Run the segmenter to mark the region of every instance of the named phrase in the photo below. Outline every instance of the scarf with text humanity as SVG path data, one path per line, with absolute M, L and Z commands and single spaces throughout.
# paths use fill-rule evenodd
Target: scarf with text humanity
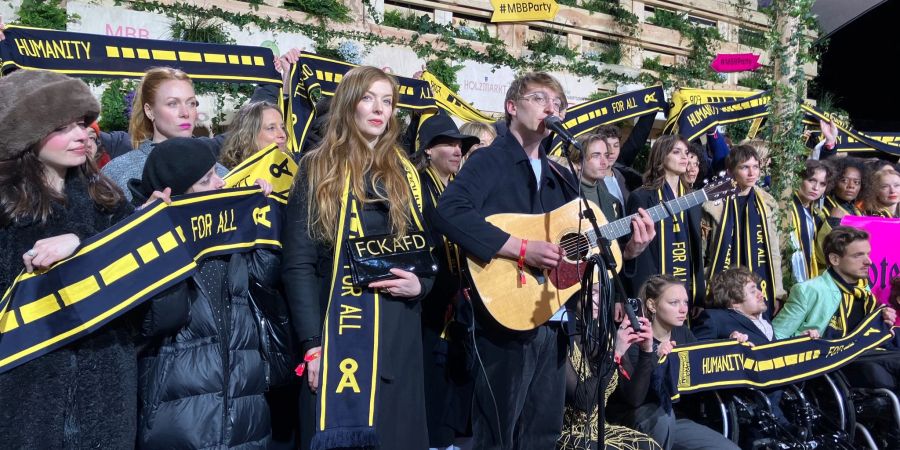
M 170 206 L 158 201 L 102 233 L 87 240 L 75 254 L 44 272 L 24 273 L 18 276 L 0 300 L 0 374 L 72 342 L 108 323 L 165 289 L 188 277 L 196 270 L 198 261 L 211 256 L 249 251 L 255 248 L 280 249 L 281 208 L 278 202 L 261 196 L 257 187 L 187 195 L 174 198 Z
M 350 272 L 349 253 L 345 244 L 348 240 L 365 236 L 359 200 L 354 198 L 350 188 L 350 172 L 344 176 L 337 238 L 334 244 L 330 294 L 322 336 L 323 348 L 316 430 L 311 445 L 312 450 L 323 450 L 337 448 L 376 448 L 380 445 L 375 425 L 378 396 L 377 388 L 379 383 L 378 366 L 381 349 L 379 339 L 380 315 L 379 306 L 384 299 L 379 291 L 353 284 Z M 422 185 L 415 168 L 398 149 L 398 157 L 402 160 L 411 192 L 410 212 L 416 231 L 424 231 Z
M 680 399 L 681 395 L 719 389 L 746 387 L 761 388 L 776 387 L 809 379 L 839 369 L 867 351 L 878 347 L 893 338 L 890 327 L 882 320 L 881 311 L 877 310 L 864 318 L 853 331 L 838 339 L 811 339 L 805 336 L 753 346 L 739 343 L 733 340 L 721 340 L 701 342 L 685 346 L 677 346 L 666 356 L 661 358 L 657 370 L 662 382 L 663 397 L 676 401 Z

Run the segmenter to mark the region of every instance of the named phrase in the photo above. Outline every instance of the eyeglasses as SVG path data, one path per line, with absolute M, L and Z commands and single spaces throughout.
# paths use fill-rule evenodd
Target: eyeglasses
M 557 98 L 553 98 L 552 101 L 547 94 L 542 92 L 536 92 L 534 93 L 528 94 L 519 98 L 531 101 L 542 107 L 545 107 L 552 102 L 552 104 L 555 110 L 560 112 L 564 109 L 561 99 Z

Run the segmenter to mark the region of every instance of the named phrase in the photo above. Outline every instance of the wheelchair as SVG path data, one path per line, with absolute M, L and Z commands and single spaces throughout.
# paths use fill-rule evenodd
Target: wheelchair
M 883 450 L 900 450 L 900 403 L 893 393 L 884 389 L 853 388 L 841 372 L 834 372 L 799 383 L 778 388 L 780 395 L 770 390 L 747 388 L 711 391 L 685 397 L 676 406 L 678 417 L 686 417 L 720 432 L 742 448 L 752 450 L 860 449 Z

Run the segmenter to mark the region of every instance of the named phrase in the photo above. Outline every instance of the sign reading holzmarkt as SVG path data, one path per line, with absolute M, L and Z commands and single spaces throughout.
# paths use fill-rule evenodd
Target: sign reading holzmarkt
M 491 22 L 514 22 L 544 20 L 552 20 L 557 14 L 559 7 L 555 0 L 491 0 L 494 11 L 491 17 Z

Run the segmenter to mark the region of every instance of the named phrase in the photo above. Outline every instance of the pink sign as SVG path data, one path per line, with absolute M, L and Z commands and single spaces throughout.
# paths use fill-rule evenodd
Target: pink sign
M 720 73 L 729 72 L 753 71 L 762 66 L 759 62 L 760 55 L 748 53 L 742 54 L 718 54 L 711 64 L 712 69 Z
M 841 225 L 850 226 L 866 230 L 870 236 L 872 266 L 870 268 L 870 280 L 873 293 L 881 303 L 888 304 L 889 300 L 891 279 L 900 275 L 900 254 L 897 250 L 898 238 L 900 234 L 900 219 L 893 219 L 864 216 L 854 216 L 848 215 L 843 217 Z M 898 318 L 898 325 L 900 325 L 900 318 Z

